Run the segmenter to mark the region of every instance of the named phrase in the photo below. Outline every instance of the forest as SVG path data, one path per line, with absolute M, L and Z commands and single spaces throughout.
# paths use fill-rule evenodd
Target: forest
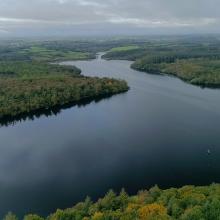
M 137 61 L 131 66 L 135 69 L 145 71 L 151 73 L 156 73 L 160 74 L 162 73 L 166 74 L 170 74 L 178 77 L 183 80 L 192 84 L 199 85 L 203 87 L 220 87 L 220 59 L 200 58 L 193 58 L 189 59 L 178 59 L 173 62 L 152 63 L 148 63 L 142 60 Z
M 23 113 L 28 113 L 40 109 L 47 109 L 59 105 L 63 105 L 72 102 L 77 102 L 84 99 L 106 96 L 107 95 L 114 94 L 127 91 L 128 89 L 127 83 L 124 81 L 105 78 L 95 78 L 80 76 L 80 70 L 75 67 L 66 66 L 66 67 L 58 65 L 35 62 L 22 61 L 12 62 L 0 62 L 0 118 L 7 116 L 16 116 Z
M 123 188 L 119 194 L 118 194 L 111 190 L 102 198 L 100 198 L 95 204 L 88 196 L 84 202 L 77 203 L 74 207 L 63 210 L 58 209 L 57 211 L 44 218 L 34 214 L 29 214 L 23 217 L 24 220 L 219 220 L 220 212 L 220 184 L 213 184 L 209 186 L 185 186 L 181 188 L 171 188 L 166 190 L 162 190 L 157 185 L 149 190 L 143 190 L 138 192 L 137 195 L 129 196 Z M 4 218 L 3 220 L 19 220 L 13 213 L 9 212 Z

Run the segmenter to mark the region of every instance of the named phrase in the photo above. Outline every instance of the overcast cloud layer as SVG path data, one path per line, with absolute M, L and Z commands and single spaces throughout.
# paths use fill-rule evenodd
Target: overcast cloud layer
M 0 0 L 0 35 L 43 35 L 69 34 L 80 35 L 96 35 L 100 34 L 104 35 L 113 34 L 159 34 L 164 33 L 168 34 L 189 33 L 197 33 L 201 32 L 206 33 L 220 32 L 220 15 L 219 10 L 220 4 L 220 0 L 128 0 Z

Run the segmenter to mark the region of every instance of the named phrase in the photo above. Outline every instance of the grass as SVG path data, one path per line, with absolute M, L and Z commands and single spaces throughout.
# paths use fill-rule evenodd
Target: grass
M 116 47 L 111 49 L 109 52 L 117 52 L 126 51 L 135 50 L 141 48 L 139 46 L 131 45 L 130 46 Z

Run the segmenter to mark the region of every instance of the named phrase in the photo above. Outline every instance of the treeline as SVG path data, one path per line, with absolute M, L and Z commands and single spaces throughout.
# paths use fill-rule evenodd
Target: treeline
M 80 76 L 81 70 L 74 66 L 69 66 L 53 65 L 42 62 L 36 62 L 32 61 L 28 62 L 14 61 L 1 61 L 0 64 L 0 77 L 15 76 L 13 77 L 26 78 L 30 77 L 33 78 L 37 78 L 43 76 L 45 77 L 57 75 L 65 75 Z
M 10 125 L 14 125 L 18 122 L 20 122 L 28 120 L 30 121 L 30 120 L 34 121 L 36 119 L 41 117 L 42 116 L 50 117 L 51 116 L 55 116 L 61 113 L 62 111 L 63 110 L 71 108 L 75 106 L 82 107 L 87 105 L 93 102 L 97 103 L 104 99 L 112 98 L 111 97 L 115 94 L 109 94 L 105 95 L 102 95 L 94 97 L 91 97 L 79 100 L 80 101 L 74 101 L 66 103 L 66 104 L 51 106 L 48 108 L 47 109 L 43 108 L 35 110 L 32 111 L 27 113 L 27 112 L 14 116 L 6 116 L 0 119 L 0 126 L 4 126 L 8 127 Z
M 64 210 L 58 210 L 54 213 L 44 218 L 37 215 L 31 214 L 25 216 L 23 220 L 219 220 L 220 216 L 220 185 L 216 184 L 211 184 L 213 185 L 203 187 L 187 186 L 178 189 L 174 188 L 163 190 L 156 186 L 148 190 L 140 191 L 136 196 L 129 196 L 123 189 L 118 195 L 111 190 L 102 198 L 94 203 L 90 198 L 86 198 L 84 202 L 80 202 L 72 208 Z M 19 220 L 13 213 L 8 213 L 3 220 Z
M 0 118 L 11 116 L 17 116 L 24 113 L 29 113 L 41 109 L 48 109 L 55 106 L 62 105 L 72 102 L 77 102 L 84 99 L 102 97 L 127 91 L 128 89 L 127 83 L 123 81 L 105 78 L 87 77 L 79 75 L 80 70 L 75 67 L 62 66 L 49 64 L 30 62 L 5 62 L 0 64 Z
M 102 58 L 108 60 L 128 60 L 133 61 L 144 56 L 145 54 L 146 56 L 146 50 L 144 49 L 139 48 L 137 49 L 128 50 L 126 51 L 127 50 L 110 51 L 103 55 Z
M 154 61 L 150 62 L 145 60 L 145 59 L 138 60 L 132 64 L 132 68 L 136 69 L 140 71 L 144 71 L 149 73 L 164 74 L 170 74 L 176 76 L 189 83 L 205 87 L 220 87 L 220 59 L 202 58 L 196 58 L 192 59 L 177 59 L 172 62 L 169 61 L 165 62 L 166 61 L 160 62 Z

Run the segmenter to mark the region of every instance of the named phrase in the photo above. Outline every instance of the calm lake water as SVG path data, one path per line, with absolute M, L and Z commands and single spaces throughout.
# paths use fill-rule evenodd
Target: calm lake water
M 47 117 L 42 116 L 33 120 L 27 120 L 7 126 L 1 126 L 0 131 L 0 217 L 10 210 L 21 216 L 28 211 L 45 215 L 59 208 L 70 207 L 88 195 L 94 199 L 104 195 L 107 190 L 111 188 L 117 191 L 124 187 L 130 193 L 135 193 L 141 189 L 150 187 L 156 184 L 163 188 L 174 186 L 178 187 L 187 184 L 202 185 L 220 181 L 220 90 L 210 89 L 203 89 L 187 84 L 176 78 L 166 76 L 152 75 L 135 71 L 129 68 L 131 62 L 125 61 L 107 61 L 99 59 L 90 61 L 65 62 L 65 64 L 75 65 L 82 69 L 82 74 L 90 76 L 101 76 L 114 77 L 126 80 L 131 88 L 129 92 L 111 97 L 98 102 L 92 102 L 86 105 L 74 107 L 62 110 L 60 114 Z M 209 149 L 212 154 L 207 154 Z

